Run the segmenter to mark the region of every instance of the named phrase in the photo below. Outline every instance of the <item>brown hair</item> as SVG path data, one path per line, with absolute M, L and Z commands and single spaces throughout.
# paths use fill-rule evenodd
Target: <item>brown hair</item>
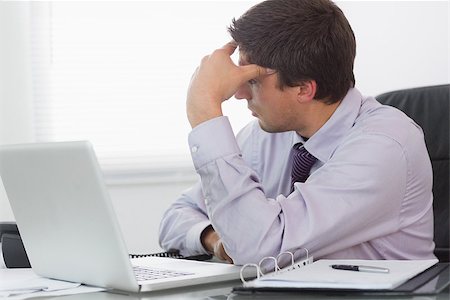
M 238 19 L 233 19 L 232 23 L 228 29 L 232 37 L 237 43 L 249 62 L 277 70 L 279 75 L 279 84 L 281 89 L 286 86 L 296 86 L 307 80 L 315 80 L 317 84 L 316 99 L 320 99 L 328 103 L 333 103 L 342 99 L 346 94 L 349 88 L 355 85 L 353 70 L 354 59 L 356 54 L 356 44 L 354 34 L 342 11 L 333 2 L 326 0 L 267 0 L 254 6 Z

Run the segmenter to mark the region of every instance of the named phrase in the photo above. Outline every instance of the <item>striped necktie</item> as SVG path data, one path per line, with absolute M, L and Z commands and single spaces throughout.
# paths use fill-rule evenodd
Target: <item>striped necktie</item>
M 294 182 L 305 182 L 309 175 L 311 168 L 317 159 L 311 154 L 306 150 L 302 144 L 298 143 L 293 146 L 293 161 L 291 179 L 291 193 L 294 189 Z

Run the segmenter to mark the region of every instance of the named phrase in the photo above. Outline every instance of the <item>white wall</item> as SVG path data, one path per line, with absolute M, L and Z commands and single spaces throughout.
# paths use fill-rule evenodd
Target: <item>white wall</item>
M 31 100 L 31 75 L 29 49 L 29 26 L 30 22 L 29 3 L 20 3 L 4 2 L 0 1 L 0 144 L 27 142 L 33 140 Z M 6 197 L 2 182 L 0 181 L 0 221 L 9 221 L 14 219 Z
M 392 90 L 413 87 L 449 83 L 449 5 L 448 1 L 433 2 L 429 1 L 340 1 L 339 5 L 346 15 L 355 33 L 357 44 L 357 54 L 355 62 L 355 74 L 357 87 L 366 95 L 375 95 Z
M 116 185 L 110 186 L 110 194 L 114 204 L 130 253 L 136 253 L 159 252 L 161 249 L 158 244 L 158 230 L 161 217 L 170 204 L 172 200 L 179 196 L 182 191 L 190 187 L 194 182 L 185 181 L 174 184 L 165 183 L 153 184 L 142 184 Z
M 355 32 L 358 44 L 355 68 L 357 87 L 366 95 L 374 95 L 387 91 L 403 88 L 448 83 L 449 50 L 448 1 L 434 2 L 429 1 L 401 2 L 378 2 L 358 1 L 344 2 L 337 2 L 346 14 Z M 0 1 L 0 144 L 33 141 L 32 131 L 31 94 L 29 76 L 28 42 L 25 38 L 27 34 L 28 17 L 27 3 Z M 111 196 L 131 252 L 158 251 L 157 236 L 159 221 L 164 211 L 181 191 L 193 184 L 192 175 L 183 180 L 176 179 L 174 184 L 155 182 L 156 175 L 151 182 L 129 182 L 121 184 L 117 183 L 109 185 Z M 14 220 L 2 186 L 0 183 L 0 221 Z

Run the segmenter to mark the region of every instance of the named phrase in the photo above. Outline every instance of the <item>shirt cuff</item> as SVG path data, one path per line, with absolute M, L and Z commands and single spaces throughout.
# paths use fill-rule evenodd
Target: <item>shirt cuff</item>
M 205 220 L 195 225 L 187 232 L 186 237 L 186 249 L 189 249 L 189 255 L 196 255 L 200 253 L 204 254 L 208 254 L 208 252 L 203 246 L 200 239 L 202 231 L 211 224 L 209 220 Z
M 221 116 L 202 123 L 194 128 L 189 135 L 188 141 L 193 162 L 196 170 L 198 170 L 210 162 L 232 154 L 240 154 L 240 150 L 235 137 L 230 123 L 227 116 Z

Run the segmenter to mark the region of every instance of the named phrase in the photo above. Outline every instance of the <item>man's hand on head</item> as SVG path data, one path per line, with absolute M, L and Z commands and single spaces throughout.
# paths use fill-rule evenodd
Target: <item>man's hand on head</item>
M 187 115 L 192 128 L 205 121 L 222 115 L 222 111 L 221 106 L 222 102 L 232 97 L 241 85 L 250 80 L 266 74 L 267 70 L 260 66 L 252 64 L 242 66 L 238 66 L 232 61 L 231 56 L 237 48 L 236 42 L 231 42 L 216 50 L 211 54 L 203 58 L 200 65 L 193 74 L 188 90 L 187 97 Z
M 213 228 L 211 227 L 213 226 L 207 226 L 209 227 L 205 228 L 201 235 L 201 240 L 202 244 L 207 251 L 215 256 L 221 260 L 228 261 L 226 262 L 233 263 L 233 261 L 228 255 L 225 251 L 223 244 L 220 238 Z

